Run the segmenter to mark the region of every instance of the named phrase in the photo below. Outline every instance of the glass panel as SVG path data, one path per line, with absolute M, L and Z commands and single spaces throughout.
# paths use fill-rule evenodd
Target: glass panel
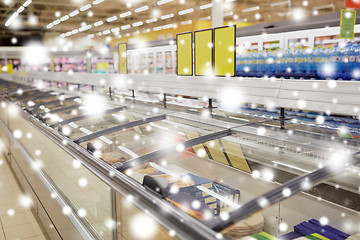
M 170 119 L 164 120 L 141 125 L 133 128 L 117 132 L 98 138 L 88 142 L 80 143 L 85 148 L 87 148 L 87 144 L 91 142 L 97 150 L 96 152 L 102 159 L 110 164 L 113 164 L 117 162 L 125 162 L 129 160 L 163 148 L 169 146 L 194 138 L 194 137 L 212 133 L 211 129 L 218 130 L 221 128 L 209 127 L 200 123 L 192 123 L 193 126 L 184 125 L 187 120 L 172 118 Z
M 118 239 L 126 239 L 133 240 L 138 239 L 157 240 L 178 239 L 174 236 L 175 233 L 170 232 L 166 229 L 157 223 L 153 218 L 137 208 L 126 198 L 117 193 L 116 194 L 116 205 L 117 223 Z
M 76 139 L 94 132 L 100 131 L 108 128 L 139 120 L 146 118 L 147 116 L 142 115 L 132 112 L 124 110 L 126 111 L 120 111 L 99 116 L 90 117 L 85 119 L 70 123 L 63 126 L 63 131 L 68 131 L 63 133 L 67 135 L 72 139 Z
M 66 100 L 67 97 L 66 96 L 58 98 L 62 101 L 54 102 L 56 103 L 47 104 L 45 103 L 39 106 L 38 112 L 40 113 L 44 113 L 55 110 L 63 108 L 68 107 L 79 104 L 80 103 L 78 103 L 80 99 L 79 98 L 75 99 Z
M 41 132 L 34 126 L 16 114 L 12 114 L 9 119 L 10 126 L 9 127 L 11 132 L 18 131 L 23 135 L 18 140 L 35 161 L 31 166 L 25 165 L 21 167 L 30 172 L 42 170 L 53 182 L 60 192 L 69 200 L 68 204 L 76 209 L 77 214 L 84 218 L 99 235 L 104 239 L 112 239 L 112 229 L 108 224 L 112 217 L 111 194 L 110 188 L 101 180 L 95 175 L 82 165 L 80 161 L 75 159 L 64 150 L 59 148 L 57 144 L 51 141 Z M 57 195 L 50 195 L 55 199 Z M 13 154 L 20 154 L 19 151 Z
M 297 177 L 317 170 L 342 159 L 343 155 L 350 154 L 353 149 L 349 149 L 340 144 L 324 141 L 320 142 L 316 139 L 297 135 L 292 131 L 282 131 L 270 125 L 254 123 L 250 126 L 241 126 L 234 129 L 234 133 L 230 136 L 196 145 L 184 150 L 181 144 L 177 144 L 177 152 L 160 157 L 153 161 L 139 165 L 124 172 L 142 184 L 145 176 L 150 176 L 156 179 L 165 179 L 167 183 L 165 198 L 179 208 L 197 219 L 202 220 L 210 216 L 223 216 L 249 201 L 279 186 L 284 183 Z M 350 177 L 350 173 L 345 173 L 349 178 L 345 180 L 346 185 L 340 185 L 336 177 L 329 180 L 330 184 L 342 188 L 352 187 L 355 192 L 358 186 L 354 180 L 359 178 L 357 170 Z M 320 191 L 320 198 L 333 199 L 342 199 L 340 193 L 333 198 L 329 192 L 329 184 L 323 183 L 308 191 L 309 193 Z M 260 221 L 261 229 L 265 226 L 269 227 L 272 220 L 271 216 L 260 212 L 248 221 Z M 357 194 L 348 193 L 348 207 L 355 204 Z M 195 130 L 184 131 L 188 139 L 200 136 Z M 226 235 L 232 239 L 232 234 L 239 237 L 236 231 Z M 268 205 L 267 198 L 257 204 Z M 234 226 L 241 226 L 242 223 L 238 223 Z M 282 194 L 287 195 L 292 193 L 285 192 Z M 330 145 L 333 150 L 329 151 Z M 344 179 L 342 175 L 340 179 Z
M 65 120 L 76 117 L 77 116 L 83 115 L 84 112 L 83 111 L 80 106 L 77 108 L 69 110 L 65 110 L 60 112 L 54 113 L 46 113 L 44 116 L 46 120 L 46 123 L 51 125 L 62 121 Z
M 18 101 L 22 106 L 23 107 L 31 107 L 35 105 L 35 104 L 39 104 L 48 102 L 53 101 L 59 99 L 60 95 L 47 93 L 38 94 L 34 93 L 35 94 L 30 95 L 25 98 L 23 98 Z
M 18 89 L 13 86 L 12 86 L 5 89 L 3 90 L 9 92 L 10 92 L 12 98 L 15 99 L 24 97 L 24 98 L 28 96 L 32 96 L 34 94 L 40 92 L 37 90 L 25 91 L 23 92 Z

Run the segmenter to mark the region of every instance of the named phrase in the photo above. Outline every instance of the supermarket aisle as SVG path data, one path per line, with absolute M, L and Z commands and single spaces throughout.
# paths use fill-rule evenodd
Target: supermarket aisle
M 13 240 L 17 239 L 26 240 L 38 240 L 47 239 L 44 235 L 33 214 L 30 209 L 31 202 L 30 199 L 23 195 L 17 182 L 6 160 L 0 159 L 0 240 Z

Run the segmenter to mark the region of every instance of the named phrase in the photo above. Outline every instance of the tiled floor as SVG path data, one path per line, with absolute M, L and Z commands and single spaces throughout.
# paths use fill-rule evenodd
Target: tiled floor
M 21 196 L 22 198 L 22 193 L 17 183 L 13 174 L 10 169 L 8 164 L 6 160 L 0 158 L 0 240 L 13 240 L 17 239 L 26 240 L 47 240 L 29 207 L 23 206 L 20 201 Z

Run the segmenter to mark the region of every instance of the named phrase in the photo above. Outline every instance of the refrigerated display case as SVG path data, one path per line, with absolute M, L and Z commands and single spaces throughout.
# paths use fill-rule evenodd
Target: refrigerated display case
M 92 196 L 87 207 L 89 215 L 84 218 L 100 238 L 113 239 L 115 233 L 119 238 L 142 239 L 167 239 L 171 238 L 190 239 L 237 239 L 248 236 L 271 239 L 294 231 L 298 237 L 316 233 L 328 237 L 327 232 L 319 233 L 324 226 L 329 224 L 348 234 L 355 234 L 360 223 L 358 198 L 359 177 L 357 163 L 357 147 L 332 140 L 332 135 L 314 136 L 301 134 L 296 125 L 288 123 L 288 130 L 284 131 L 264 121 L 259 122 L 239 119 L 212 118 L 190 113 L 179 108 L 163 109 L 158 105 L 128 101 L 120 103 L 109 101 L 103 113 L 96 116 L 87 115 L 81 98 L 59 94 L 45 93 L 47 100 L 32 99 L 42 114 L 56 111 L 61 120 L 43 123 L 36 121 L 40 116 L 24 114 L 23 124 L 30 122 L 53 138 L 62 148 L 75 153 L 78 159 L 71 158 L 56 162 L 57 157 L 44 159 L 43 171 L 59 186 L 59 191 L 72 201 L 74 210 L 78 210 L 87 196 Z M 97 169 L 96 174 L 86 173 L 91 191 L 87 192 L 82 181 L 78 187 L 77 167 L 91 163 Z M 11 130 L 25 128 L 20 123 L 21 119 L 10 116 Z M 23 91 L 33 96 L 43 96 L 45 90 Z M 30 139 L 19 139 L 24 147 L 30 147 Z M 98 179 L 103 173 L 107 178 L 106 184 Z M 23 108 L 27 108 L 27 100 L 18 101 Z M 4 92 L 10 88 L 2 82 Z M 114 227 L 107 229 L 107 223 Z M 108 218 L 114 222 L 106 222 Z M 7 118 L 0 116 L 3 121 Z

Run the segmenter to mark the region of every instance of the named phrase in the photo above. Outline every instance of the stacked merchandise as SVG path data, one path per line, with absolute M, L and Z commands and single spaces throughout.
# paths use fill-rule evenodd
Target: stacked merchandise
M 333 227 L 326 225 L 322 225 L 319 221 L 315 219 L 312 219 L 307 222 L 306 221 L 302 222 L 294 227 L 294 231 L 284 235 L 279 238 L 281 240 L 288 240 L 297 239 L 301 240 L 305 239 L 312 240 L 343 240 L 348 239 L 350 235 L 343 232 Z
M 277 240 L 277 238 L 265 232 L 259 232 L 261 233 L 253 234 L 253 235 L 242 238 L 240 239 L 243 240 Z
M 263 230 L 264 222 L 264 218 L 262 214 L 258 213 L 254 214 L 247 218 L 237 223 L 226 229 L 225 229 L 223 233 L 227 240 L 228 239 L 237 239 L 242 238 L 248 240 L 276 240 L 276 238 L 264 232 L 262 232 Z M 247 237 L 244 236 L 249 236 Z
M 236 75 L 248 77 L 262 77 L 266 76 L 271 77 L 300 78 L 329 79 L 360 80 L 360 59 L 359 54 L 360 48 L 359 44 L 351 43 L 342 48 L 337 45 L 333 46 L 318 46 L 312 49 L 308 47 L 304 47 L 290 48 L 284 51 L 278 48 L 273 50 L 265 51 L 260 51 L 254 50 L 247 52 L 246 51 L 236 56 Z

